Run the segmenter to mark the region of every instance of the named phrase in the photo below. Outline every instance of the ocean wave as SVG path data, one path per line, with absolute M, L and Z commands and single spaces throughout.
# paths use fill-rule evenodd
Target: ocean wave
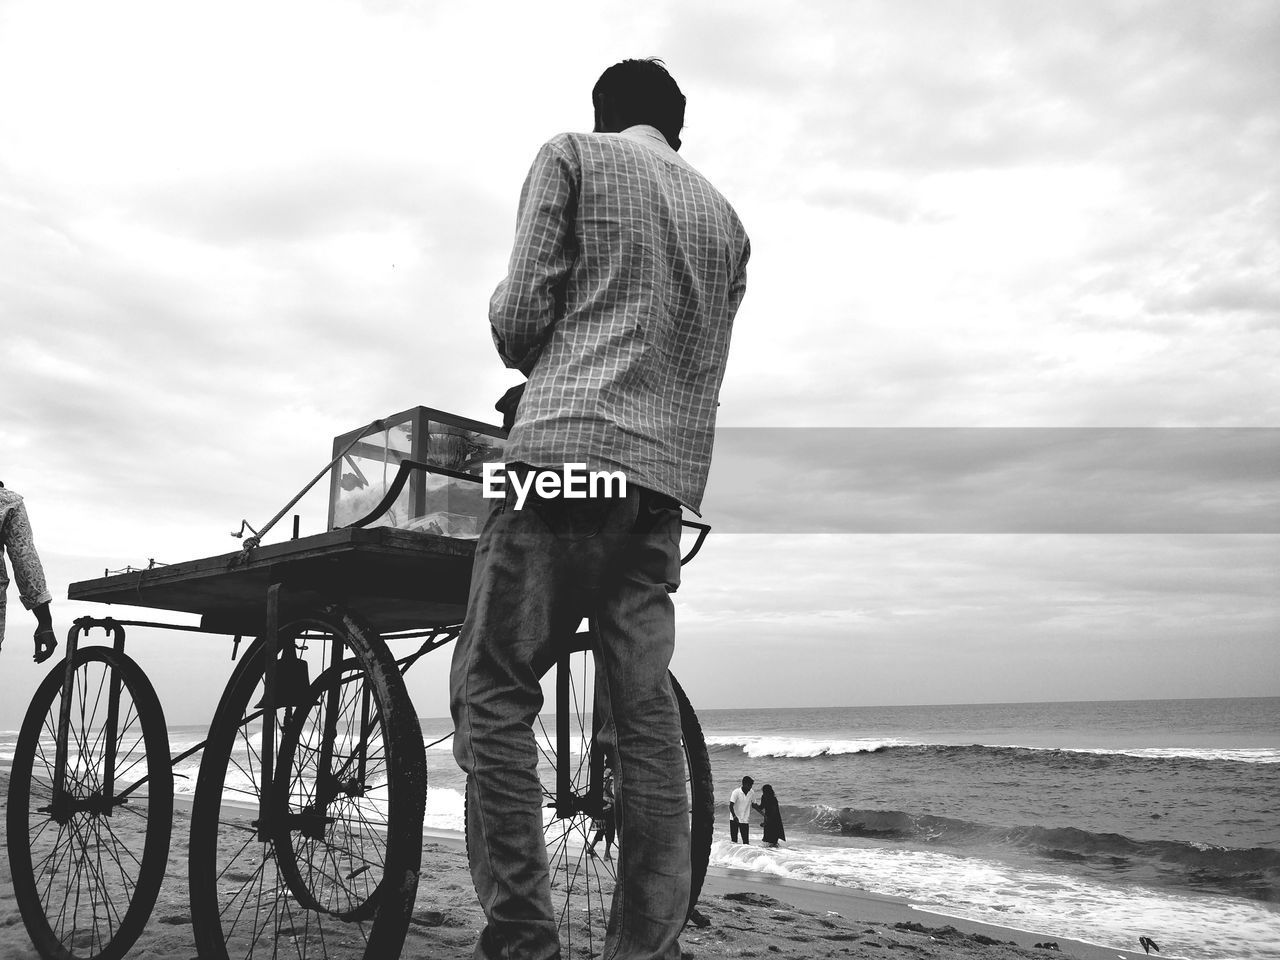
M 1280 763 L 1280 749 L 1270 748 L 1223 748 L 1153 747 L 1120 749 L 1104 748 L 1073 748 L 1073 752 L 1087 753 L 1105 755 L 1111 754 L 1156 759 L 1192 759 L 1212 761 L 1217 760 L 1245 763 L 1268 764 Z
M 440 829 L 463 833 L 465 826 L 465 798 L 463 792 L 459 790 L 429 786 L 427 793 L 424 824 L 429 829 Z
M 776 757 L 781 758 L 807 758 L 881 752 L 894 747 L 919 746 L 913 742 L 896 738 L 869 738 L 835 739 L 795 737 L 744 736 L 707 736 L 706 740 L 709 750 L 716 752 L 726 752 L 739 751 L 752 758 Z
M 754 759 L 769 758 L 801 759 L 848 755 L 900 752 L 947 754 L 999 755 L 1003 756 L 1057 754 L 1087 757 L 1127 757 L 1155 760 L 1175 760 L 1218 761 L 1259 764 L 1280 764 L 1280 748 L 1170 747 L 1144 747 L 1122 748 L 1029 746 L 1018 745 L 944 744 L 917 742 L 896 738 L 854 738 L 848 739 L 772 736 L 707 736 L 707 745 L 713 752 L 726 753 L 739 752 Z
M 1280 903 L 1280 850 L 1267 847 L 1235 848 L 1172 840 L 1136 840 L 1117 833 L 1098 833 L 1073 827 L 1050 827 L 1034 825 L 1000 826 L 931 815 L 912 815 L 904 811 L 783 805 L 783 822 L 807 825 L 818 832 L 871 839 L 905 841 L 970 850 L 991 850 L 1010 846 L 1048 860 L 1085 862 L 1111 869 L 1127 869 L 1151 874 L 1152 879 L 1201 889 L 1210 888 L 1256 900 Z
M 795 838 L 775 849 L 735 844 L 718 837 L 712 845 L 711 862 L 719 866 L 791 879 L 860 889 L 904 898 L 917 907 L 948 915 L 1031 931 L 1044 930 L 1124 951 L 1135 941 L 1135 929 L 1157 930 L 1164 955 L 1239 960 L 1275 957 L 1280 949 L 1280 935 L 1273 906 L 1238 898 L 1211 896 L 1112 882 L 1104 878 L 1067 874 L 1054 868 L 1019 865 L 992 858 L 932 850 L 913 850 L 895 846 L 828 846 Z

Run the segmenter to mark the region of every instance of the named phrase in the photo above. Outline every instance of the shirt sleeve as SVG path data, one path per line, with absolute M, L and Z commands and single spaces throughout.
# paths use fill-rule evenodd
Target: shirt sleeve
M 8 511 L 0 528 L 0 538 L 12 564 L 14 576 L 22 603 L 28 610 L 52 600 L 38 555 L 35 550 L 32 532 L 24 505 L 20 501 Z
M 744 243 L 736 274 L 730 286 L 728 300 L 728 316 L 734 317 L 745 295 L 746 287 L 746 268 L 751 252 L 750 242 L 747 238 Z
M 534 161 L 521 191 L 515 240 L 507 277 L 500 283 L 490 301 L 490 323 L 495 346 L 506 365 L 529 374 L 549 333 L 564 313 L 564 285 L 577 256 L 574 226 L 578 194 L 578 163 L 563 146 L 554 139 L 543 146 Z

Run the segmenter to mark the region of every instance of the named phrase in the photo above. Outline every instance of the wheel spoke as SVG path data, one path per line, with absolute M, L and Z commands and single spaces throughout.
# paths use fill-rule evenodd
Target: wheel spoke
M 376 688 L 368 679 L 366 659 L 355 658 L 332 668 L 325 663 L 335 633 L 317 619 L 281 629 L 280 644 L 292 643 L 315 679 L 298 705 L 273 710 L 270 717 L 250 706 L 263 698 L 264 646 L 260 641 L 242 659 L 218 709 L 203 756 L 192 821 L 191 865 L 193 918 L 200 955 L 211 960 L 372 956 L 375 929 L 391 944 L 402 938 L 408 917 L 381 917 L 373 900 L 390 862 L 390 833 L 397 830 L 415 840 L 401 844 L 398 862 L 409 863 L 414 876 L 421 847 L 421 797 L 396 796 L 417 822 L 386 820 L 391 803 L 387 745 L 385 679 Z M 257 721 L 270 726 L 274 752 L 266 842 L 258 841 L 257 822 L 262 782 L 262 730 Z M 239 862 L 258 857 L 248 877 Z M 232 799 L 250 809 L 239 813 L 227 805 Z M 344 636 L 347 649 L 370 653 Z M 413 746 L 402 719 L 401 740 Z M 225 838 L 238 838 L 243 830 L 249 837 L 228 845 Z M 403 685 L 388 653 L 386 663 Z M 337 699 L 329 718 L 331 696 Z
M 9 810 L 9 856 L 15 896 L 31 938 L 42 955 L 73 955 L 79 960 L 91 960 L 108 951 L 121 956 L 140 934 L 157 894 L 165 866 L 171 822 L 172 778 L 162 709 L 145 675 L 130 658 L 111 648 L 82 647 L 71 662 L 63 770 L 57 770 L 59 732 L 68 667 L 66 661 L 53 669 L 37 687 L 20 731 L 10 775 Z M 141 773 L 149 784 L 145 802 L 117 806 L 104 792 L 108 755 L 113 755 L 116 774 Z M 114 732 L 108 724 L 113 687 L 119 700 Z M 60 778 L 63 788 L 55 805 L 53 784 Z M 128 816 L 123 828 L 115 815 Z

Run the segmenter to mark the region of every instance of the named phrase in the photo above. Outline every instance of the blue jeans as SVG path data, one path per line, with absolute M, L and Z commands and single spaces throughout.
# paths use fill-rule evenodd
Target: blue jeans
M 596 674 L 608 707 L 602 739 L 615 743 L 615 809 L 619 838 L 618 876 L 603 953 L 604 960 L 677 960 L 690 889 L 689 818 L 679 716 L 667 673 L 674 646 L 674 610 L 670 595 L 679 585 L 680 509 L 674 499 L 630 485 L 625 498 L 540 499 L 531 491 L 522 509 L 516 510 L 509 484 L 507 500 L 496 505 L 477 544 L 467 618 L 454 652 L 450 676 L 455 758 L 467 776 L 467 822 L 471 873 L 487 922 L 474 955 L 483 960 L 547 960 L 561 956 L 556 921 L 552 911 L 533 723 L 544 705 L 536 664 L 553 661 L 556 642 L 572 636 L 584 615 L 592 618 L 597 637 Z

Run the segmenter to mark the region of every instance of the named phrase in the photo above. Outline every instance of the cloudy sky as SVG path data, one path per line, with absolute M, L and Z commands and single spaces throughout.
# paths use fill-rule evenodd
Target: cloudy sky
M 54 592 L 60 633 L 76 616 L 108 610 L 64 600 L 67 583 L 151 558 L 169 562 L 235 550 L 230 530 L 271 517 L 327 460 L 334 435 L 419 403 L 490 421 L 492 401 L 517 379 L 492 353 L 486 299 L 505 269 L 519 187 L 539 142 L 560 131 L 590 129 L 590 89 L 602 68 L 626 56 L 662 56 L 690 99 L 682 153 L 732 199 L 753 238 L 753 259 L 721 402 L 722 443 L 704 511 L 718 531 L 685 576 L 676 669 L 698 707 L 1280 695 L 1280 57 L 1280 7 L 1272 2 L 922 2 L 470 4 L 371 2 L 0 2 L 0 480 L 25 495 Z M 228 669 L 226 639 L 141 631 L 130 640 L 176 722 L 205 720 Z M 11 728 L 40 673 L 29 663 L 29 621 L 10 590 L 10 630 L 0 665 L 0 726 Z M 419 712 L 443 714 L 444 654 L 418 668 Z M 302 501 L 302 533 L 324 529 L 324 498 Z

